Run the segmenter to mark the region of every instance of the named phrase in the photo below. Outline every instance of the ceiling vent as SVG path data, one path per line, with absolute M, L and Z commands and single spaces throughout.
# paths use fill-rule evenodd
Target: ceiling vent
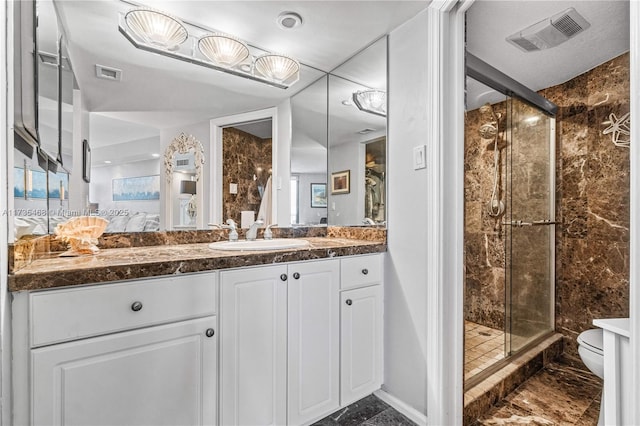
M 590 23 L 573 8 L 569 9 L 537 23 L 519 32 L 508 37 L 506 40 L 526 52 L 537 51 L 554 47 L 566 41 L 590 27 Z
M 118 69 L 104 66 L 96 64 L 96 77 L 103 79 L 114 81 L 121 81 L 122 77 L 122 71 Z
M 357 132 L 358 134 L 365 135 L 376 131 L 374 130 L 376 129 L 366 128 Z

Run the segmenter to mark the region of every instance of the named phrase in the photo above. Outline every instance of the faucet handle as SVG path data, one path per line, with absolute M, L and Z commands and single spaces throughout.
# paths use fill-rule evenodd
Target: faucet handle
M 275 223 L 267 226 L 264 232 L 264 239 L 267 240 L 271 240 L 272 238 L 272 234 L 271 227 L 276 226 L 277 226 L 277 223 Z

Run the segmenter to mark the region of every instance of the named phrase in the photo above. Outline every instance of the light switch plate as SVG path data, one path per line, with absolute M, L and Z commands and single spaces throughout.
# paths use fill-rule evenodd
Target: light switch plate
M 229 188 L 229 193 L 232 194 L 237 194 L 238 192 L 238 184 L 236 183 L 230 183 Z
M 422 169 L 426 168 L 426 145 L 421 145 L 413 148 L 413 164 L 414 170 Z

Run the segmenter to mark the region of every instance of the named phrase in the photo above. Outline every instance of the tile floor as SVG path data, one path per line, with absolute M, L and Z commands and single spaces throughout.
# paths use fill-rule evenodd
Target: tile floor
M 496 362 L 504 358 L 505 341 L 504 332 L 500 330 L 493 329 L 470 321 L 465 321 L 465 354 L 464 375 L 465 381 L 482 371 Z
M 493 425 L 560 425 L 593 426 L 597 425 L 602 387 L 602 381 L 597 377 L 589 372 L 570 366 L 567 362 L 552 363 L 533 376 L 505 398 L 487 414 L 478 420 L 474 425 L 478 426 Z
M 370 395 L 328 416 L 313 424 L 312 426 L 417 426 L 413 422 L 381 400 L 373 395 Z

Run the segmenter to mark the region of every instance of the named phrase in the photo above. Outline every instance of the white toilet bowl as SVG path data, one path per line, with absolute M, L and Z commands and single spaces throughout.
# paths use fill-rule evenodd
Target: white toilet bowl
M 603 335 L 603 329 L 590 329 L 582 332 L 577 339 L 578 345 L 578 351 L 582 361 L 589 370 L 602 379 L 604 379 Z M 604 390 L 601 399 L 601 404 L 598 425 L 604 425 L 604 408 L 603 404 L 604 400 Z

